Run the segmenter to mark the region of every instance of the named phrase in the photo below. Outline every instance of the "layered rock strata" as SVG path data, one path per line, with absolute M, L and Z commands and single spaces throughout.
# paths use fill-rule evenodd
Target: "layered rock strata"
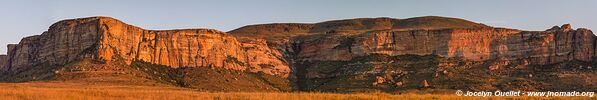
M 241 43 L 233 36 L 226 33 L 210 29 L 191 29 L 169 30 L 147 30 L 127 24 L 115 19 L 107 17 L 91 17 L 86 18 L 66 20 L 58 22 L 50 27 L 49 30 L 39 35 L 27 37 L 21 40 L 20 44 L 12 44 L 8 46 L 8 53 L 7 57 L 0 57 L 6 59 L 1 69 L 5 72 L 16 72 L 33 67 L 40 67 L 41 65 L 58 66 L 84 58 L 90 58 L 107 61 L 116 61 L 120 60 L 129 64 L 133 61 L 140 61 L 175 67 L 217 67 L 235 70 L 246 70 L 282 76 L 287 76 L 289 70 L 283 59 L 276 59 L 280 54 L 269 49 L 267 45 L 262 41 L 257 41 L 245 43 Z
M 596 38 L 591 30 L 581 28 L 574 30 L 568 23 L 561 27 L 557 26 L 544 31 L 527 31 L 503 28 L 496 28 L 460 19 L 430 16 L 405 19 L 373 18 L 340 20 L 311 24 L 267 24 L 246 26 L 229 32 L 238 37 L 261 38 L 266 39 L 280 51 L 296 57 L 291 60 L 306 61 L 347 61 L 355 57 L 376 54 L 385 54 L 390 56 L 411 54 L 420 55 L 436 55 L 444 57 L 455 57 L 473 61 L 501 60 L 499 61 L 522 60 L 530 64 L 542 65 L 574 60 L 585 61 L 594 61 L 596 46 Z
M 575 30 L 569 25 L 557 26 L 545 31 L 526 31 L 502 28 L 496 28 L 460 19 L 430 16 L 405 19 L 379 18 L 367 18 L 331 21 L 312 24 L 300 24 L 292 23 L 253 25 L 243 27 L 227 33 L 209 29 L 148 30 L 126 24 L 118 20 L 107 17 L 94 17 L 66 20 L 55 23 L 48 30 L 40 35 L 23 38 L 19 44 L 9 44 L 7 55 L 0 56 L 1 72 L 16 73 L 34 67 L 66 65 L 70 62 L 86 58 L 90 58 L 106 61 L 122 61 L 128 63 L 135 61 L 140 61 L 169 66 L 176 68 L 181 67 L 216 67 L 235 70 L 244 70 L 252 72 L 259 72 L 286 77 L 299 67 L 304 67 L 294 64 L 303 61 L 349 61 L 353 58 L 375 54 L 396 55 L 434 55 L 451 58 L 461 58 L 472 61 L 515 61 L 535 65 L 543 65 L 576 60 L 588 62 L 593 61 L 596 56 L 596 37 L 590 30 L 581 28 Z

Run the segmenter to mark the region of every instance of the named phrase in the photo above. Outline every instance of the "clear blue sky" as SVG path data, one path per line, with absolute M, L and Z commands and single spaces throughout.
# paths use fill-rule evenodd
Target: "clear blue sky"
M 22 37 L 40 34 L 48 28 L 53 23 L 63 19 L 94 16 L 111 16 L 127 23 L 149 29 L 201 28 L 209 28 L 227 31 L 246 25 L 263 23 L 286 22 L 318 22 L 328 20 L 367 17 L 382 17 L 405 18 L 420 16 L 444 16 L 461 18 L 494 26 L 530 30 L 542 30 L 566 23 L 571 23 L 574 28 L 588 28 L 597 29 L 597 0 L 292 0 L 169 0 L 2 0 L 0 4 L 0 48 L 0 54 L 5 54 L 6 50 L 5 44 L 12 43 L 18 43 Z

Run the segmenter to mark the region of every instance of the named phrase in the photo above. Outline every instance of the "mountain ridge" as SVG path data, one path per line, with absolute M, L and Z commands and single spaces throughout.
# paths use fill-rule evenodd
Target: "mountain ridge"
M 404 19 L 398 19 L 386 17 L 370 18 L 357 18 L 349 19 L 333 20 L 314 23 L 279 23 L 257 24 L 244 26 L 227 32 L 230 33 L 237 34 L 237 36 L 242 36 L 243 34 L 260 35 L 258 34 L 250 34 L 255 33 L 258 30 L 263 32 L 258 32 L 267 36 L 272 35 L 277 36 L 273 33 L 316 33 L 325 32 L 333 30 L 335 31 L 354 30 L 366 31 L 367 30 L 378 30 L 401 29 L 406 30 L 429 29 L 454 28 L 475 28 L 484 27 L 489 28 L 489 26 L 469 21 L 462 19 L 445 17 L 433 16 L 425 16 L 421 17 L 416 17 Z
M 597 55 L 597 40 L 592 31 L 584 28 L 572 29 L 571 25 L 567 24 L 542 31 L 527 31 L 504 28 L 496 28 L 462 19 L 433 16 L 418 17 L 403 19 L 383 18 L 361 18 L 326 21 L 317 23 L 280 23 L 249 25 L 227 32 L 210 29 L 147 30 L 110 17 L 100 16 L 59 21 L 42 34 L 23 38 L 19 44 L 8 44 L 8 55 L 0 55 L 0 69 L 4 81 L 19 80 L 18 82 L 40 80 L 44 79 L 51 80 L 58 75 L 72 75 L 70 74 L 57 74 L 66 69 L 70 63 L 88 59 L 99 63 L 93 66 L 110 66 L 115 63 L 124 63 L 111 68 L 100 70 L 123 70 L 117 67 L 138 66 L 148 66 L 155 69 L 154 73 L 134 67 L 130 73 L 149 73 L 150 80 L 172 82 L 168 84 L 188 84 L 193 88 L 211 87 L 196 83 L 196 78 L 205 78 L 201 75 L 213 72 L 201 68 L 223 69 L 229 79 L 214 78 L 214 84 L 239 80 L 259 80 L 264 83 L 250 83 L 252 88 L 275 87 L 279 90 L 288 90 L 286 86 L 292 85 L 292 90 L 305 91 L 320 91 L 359 92 L 377 90 L 389 92 L 407 89 L 416 89 L 419 84 L 424 81 L 443 89 L 452 89 L 456 87 L 468 89 L 504 89 L 504 86 L 493 84 L 491 80 L 485 81 L 470 81 L 484 79 L 500 80 L 509 79 L 504 77 L 524 77 L 511 72 L 538 74 L 545 77 L 553 77 L 548 74 L 544 75 L 535 69 L 547 66 L 557 72 L 545 72 L 559 75 L 558 69 L 579 74 L 596 74 L 591 72 Z M 472 79 L 462 78 L 466 69 L 482 72 L 493 73 L 492 75 L 479 75 Z M 597 80 L 585 77 L 574 77 L 590 90 L 597 87 L 590 84 Z M 529 78 L 520 84 L 533 84 L 544 83 L 555 84 L 542 79 Z M 548 87 L 533 87 L 529 90 L 557 90 L 566 88 Z M 237 71 L 275 76 L 255 76 L 251 74 L 240 74 Z M 461 86 L 476 82 L 487 83 L 469 87 Z M 454 85 L 443 83 L 462 82 L 467 83 Z M 85 67 L 75 67 L 84 69 L 74 71 L 87 72 Z M 228 87 L 238 87 L 239 84 L 228 84 Z M 566 68 L 570 65 L 580 68 Z M 162 77 L 167 77 L 172 80 L 163 80 Z M 283 77 L 288 80 L 280 81 Z M 355 86 L 345 85 L 349 83 Z M 580 69 L 586 71 L 575 71 Z

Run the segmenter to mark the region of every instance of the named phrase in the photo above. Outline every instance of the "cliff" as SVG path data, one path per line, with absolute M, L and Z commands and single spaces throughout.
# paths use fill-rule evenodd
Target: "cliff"
M 595 36 L 591 30 L 580 28 L 576 30 L 572 29 L 569 24 L 563 25 L 561 28 L 557 26 L 545 31 L 525 31 L 513 29 L 499 28 L 495 28 L 464 20 L 452 18 L 430 16 L 428 17 L 419 17 L 406 19 L 374 18 L 355 19 L 331 21 L 312 24 L 274 24 L 252 25 L 241 28 L 228 32 L 240 37 L 264 38 L 269 39 L 270 43 L 277 45 L 285 45 L 277 48 L 296 53 L 300 60 L 349 60 L 354 57 L 375 54 L 400 55 L 412 54 L 419 55 L 438 55 L 444 57 L 457 57 L 475 61 L 498 60 L 528 60 L 530 64 L 542 65 L 574 60 L 587 61 L 592 61 L 595 56 L 596 46 Z M 294 48 L 294 51 L 282 48 Z
M 574 60 L 587 61 L 592 61 L 595 56 L 595 37 L 591 31 L 586 29 L 580 29 L 576 30 L 568 29 L 559 29 L 544 31 L 523 31 L 511 29 L 495 28 L 477 28 L 475 29 L 448 29 L 426 30 L 388 30 L 368 32 L 361 34 L 349 36 L 341 35 L 325 35 L 319 39 L 302 41 L 300 47 L 304 47 L 299 53 L 299 57 L 311 60 L 349 60 L 353 57 L 358 56 L 364 56 L 372 54 L 403 55 L 409 54 L 422 55 L 438 55 L 444 57 L 458 57 L 473 61 L 498 60 L 529 60 L 530 64 L 542 65 Z
M 288 67 L 282 64 L 283 60 L 275 59 L 279 55 L 266 48 L 251 49 L 255 47 L 267 47 L 267 45 L 261 41 L 241 44 L 234 36 L 216 30 L 206 29 L 157 30 L 146 30 L 141 28 L 126 24 L 118 20 L 108 17 L 92 17 L 88 18 L 73 19 L 61 21 L 54 24 L 45 32 L 40 35 L 28 37 L 21 40 L 19 44 L 8 46 L 8 59 L 1 69 L 5 72 L 11 72 L 16 73 L 33 67 L 48 66 L 57 66 L 64 65 L 70 62 L 85 58 L 89 58 L 107 61 L 111 61 L 122 60 L 129 64 L 133 61 L 140 61 L 169 66 L 176 68 L 179 67 L 212 67 L 236 70 L 249 70 L 255 72 L 262 72 L 275 75 L 286 76 L 289 72 Z M 246 54 L 249 52 L 263 52 L 258 54 Z M 266 58 L 274 59 L 272 62 Z M 258 57 L 263 59 L 255 60 Z
M 0 55 L 0 67 L 5 65 L 7 62 L 8 56 L 6 55 Z
M 369 90 L 393 91 L 417 88 L 417 84 L 423 82 L 449 89 L 510 89 L 495 82 L 512 82 L 505 77 L 524 77 L 528 80 L 519 81 L 514 85 L 523 85 L 534 84 L 538 86 L 530 89 L 547 90 L 569 89 L 550 84 L 567 84 L 565 80 L 576 80 L 579 85 L 587 87 L 582 89 L 597 89 L 593 84 L 597 80 L 581 76 L 594 75 L 592 67 L 596 65 L 597 38 L 592 31 L 584 28 L 572 29 L 571 25 L 555 26 L 544 31 L 528 31 L 493 27 L 461 19 L 432 16 L 403 19 L 385 18 L 364 18 L 328 21 L 317 23 L 282 23 L 250 25 L 227 32 L 205 29 L 149 30 L 130 25 L 109 17 L 94 17 L 64 20 L 56 23 L 40 35 L 23 38 L 18 44 L 9 44 L 7 55 L 0 55 L 2 78 L 11 77 L 29 77 L 34 74 L 46 73 L 38 76 L 33 76 L 32 80 L 41 77 L 51 77 L 66 69 L 60 68 L 81 60 L 90 59 L 101 63 L 93 66 L 107 67 L 121 63 L 136 67 L 128 70 L 135 73 L 139 71 L 155 76 L 152 80 L 164 81 L 163 77 L 170 77 L 167 82 L 195 88 L 210 88 L 209 84 L 205 85 L 200 82 L 211 79 L 203 76 L 227 75 L 227 79 L 218 80 L 210 83 L 217 84 L 244 84 L 231 82 L 241 77 L 251 77 L 246 79 L 240 78 L 245 82 L 250 82 L 256 79 L 265 79 L 251 85 L 255 88 L 286 90 L 289 80 L 295 85 L 293 89 L 311 91 L 340 91 L 351 92 Z M 264 88 L 260 84 L 272 83 L 264 77 L 251 74 L 235 74 L 245 72 L 262 73 L 288 79 L 271 78 L 278 83 Z M 219 70 L 208 70 L 200 68 L 224 69 L 242 72 L 223 73 Z M 553 76 L 571 73 L 582 77 Z M 149 71 L 142 66 L 158 66 Z M 45 72 L 29 72 L 32 70 L 48 70 Z M 542 78 L 528 78 L 528 74 L 536 76 Z M 171 69 L 165 70 L 159 66 L 166 66 Z M 78 66 L 90 67 L 84 64 L 74 64 Z M 467 84 L 478 84 L 467 88 Z M 557 81 L 552 82 L 544 77 Z M 119 70 L 123 68 L 111 68 Z
M 375 91 L 385 91 L 389 92 L 408 89 L 419 89 L 422 82 L 427 82 L 439 88 L 450 89 L 495 90 L 513 89 L 530 90 L 577 90 L 565 85 L 576 85 L 586 87 L 581 89 L 592 89 L 597 88 L 593 83 L 597 80 L 585 75 L 594 75 L 592 66 L 595 66 L 596 38 L 592 31 L 582 28 L 572 29 L 571 25 L 567 24 L 542 31 L 530 31 L 502 28 L 496 28 L 456 18 L 451 18 L 430 16 L 405 19 L 379 18 L 365 18 L 329 21 L 318 23 L 285 23 L 250 25 L 228 32 L 238 37 L 262 39 L 266 39 L 271 47 L 283 53 L 292 70 L 289 79 L 296 84 L 295 89 L 306 91 L 352 92 Z M 512 82 L 509 78 L 518 78 L 525 79 Z

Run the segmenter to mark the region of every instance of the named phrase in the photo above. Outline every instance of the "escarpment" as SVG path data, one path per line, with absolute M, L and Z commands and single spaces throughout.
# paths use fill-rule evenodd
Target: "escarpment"
M 224 82 L 230 86 L 245 83 L 235 83 L 231 80 L 247 82 L 260 81 L 245 90 L 256 88 L 270 90 L 288 90 L 288 80 L 292 82 L 293 90 L 313 91 L 355 92 L 372 90 L 393 91 L 408 89 L 418 89 L 421 82 L 428 83 L 436 88 L 451 89 L 468 89 L 497 90 L 512 89 L 512 86 L 504 86 L 499 84 L 513 84 L 519 86 L 532 84 L 538 86 L 524 89 L 529 90 L 557 90 L 568 89 L 557 85 L 566 84 L 566 80 L 574 80 L 585 89 L 597 89 L 593 84 L 597 79 L 582 76 L 597 74 L 593 72 L 597 55 L 597 39 L 591 30 L 580 28 L 575 30 L 568 24 L 551 28 L 544 31 L 528 31 L 493 27 L 461 19 L 432 16 L 403 19 L 385 18 L 363 18 L 327 21 L 318 23 L 282 23 L 250 25 L 227 32 L 207 29 L 149 30 L 130 25 L 109 17 L 92 17 L 66 20 L 55 23 L 43 34 L 24 38 L 17 44 L 9 44 L 7 55 L 0 55 L 0 69 L 4 76 L 0 78 L 30 75 L 32 70 L 47 70 L 52 73 L 59 73 L 64 70 L 56 70 L 52 68 L 68 65 L 79 60 L 87 59 L 108 64 L 94 66 L 120 65 L 108 62 L 119 62 L 133 66 L 137 70 L 149 73 L 162 82 L 162 77 L 170 75 L 168 82 L 195 88 L 209 88 L 211 84 L 203 85 L 202 81 L 217 84 Z M 217 75 L 223 75 L 228 78 L 214 81 L 205 81 Z M 167 66 L 173 69 L 163 70 L 158 67 L 150 69 L 140 67 L 157 66 Z M 580 76 L 576 77 L 557 76 L 571 73 Z M 509 77 L 524 78 L 523 80 L 513 82 Z M 240 71 L 227 73 L 221 69 Z M 242 74 L 245 70 L 254 74 Z M 281 78 L 273 78 L 266 75 L 274 75 Z M 209 69 L 192 69 L 194 68 L 211 68 Z M 268 74 L 263 76 L 254 73 Z M 536 77 L 528 78 L 529 74 Z
M 415 54 L 418 55 L 438 55 L 444 57 L 458 57 L 474 61 L 497 60 L 528 60 L 530 64 L 543 65 L 575 60 L 586 61 L 592 61 L 594 57 L 595 48 L 595 37 L 590 30 L 582 29 L 575 30 L 569 29 L 563 29 L 543 31 L 523 31 L 510 29 L 496 28 L 480 28 L 476 29 L 451 29 L 429 30 L 393 31 L 372 32 L 361 36 L 356 36 L 354 41 L 356 41 L 352 46 L 352 55 L 362 56 L 374 53 L 380 54 L 395 55 Z
M 429 16 L 431 17 L 420 17 L 405 19 L 377 18 L 370 18 L 330 21 L 312 24 L 275 24 L 253 25 L 240 28 L 229 32 L 239 37 L 266 38 L 274 45 L 283 45 L 278 50 L 294 52 L 299 60 L 349 60 L 357 56 L 364 56 L 372 54 L 401 55 L 411 54 L 420 55 L 436 55 L 444 57 L 456 57 L 474 61 L 499 60 L 528 60 L 530 64 L 542 65 L 574 60 L 587 61 L 592 61 L 595 56 L 595 36 L 591 30 L 580 28 L 575 30 L 568 24 L 543 31 L 525 31 L 513 29 L 501 28 L 495 28 L 480 24 L 460 19 Z M 277 36 L 282 35 L 287 36 L 280 38 L 265 37 L 262 35 L 269 36 Z
M 569 24 L 554 27 L 544 31 L 527 31 L 503 28 L 496 28 L 460 19 L 430 16 L 405 19 L 375 18 L 354 19 L 330 21 L 311 24 L 267 24 L 247 26 L 228 32 L 238 37 L 262 39 L 266 39 L 271 47 L 282 52 L 292 70 L 290 78 L 296 85 L 297 89 L 307 91 L 324 91 L 347 92 L 370 91 L 370 90 L 393 91 L 408 89 L 417 89 L 422 82 L 429 82 L 440 87 L 451 89 L 458 87 L 458 89 L 499 90 L 509 86 L 498 85 L 503 81 L 508 82 L 505 77 L 522 77 L 529 80 L 521 81 L 512 86 L 526 85 L 534 83 L 546 83 L 524 89 L 531 90 L 557 90 L 568 89 L 564 86 L 554 86 L 567 83 L 553 80 L 578 80 L 580 85 L 585 86 L 589 89 L 597 88 L 592 78 L 582 77 L 552 77 L 563 73 L 589 74 L 595 64 L 596 38 L 592 31 L 582 28 L 574 30 Z M 519 73 L 525 73 L 538 75 L 539 79 L 529 78 Z M 584 70 L 589 72 L 570 72 L 569 69 L 578 70 Z M 541 80 L 549 76 L 552 80 Z M 548 86 L 544 84 L 555 84 Z M 475 73 L 471 77 L 470 73 Z
M 86 58 L 108 61 L 115 61 L 120 60 L 129 64 L 134 61 L 139 61 L 174 67 L 209 67 L 222 68 L 234 70 L 247 70 L 255 72 L 262 72 L 273 75 L 286 76 L 289 72 L 288 67 L 283 64 L 283 59 L 274 59 L 274 61 L 260 60 L 256 61 L 257 55 L 253 54 L 246 54 L 249 52 L 267 52 L 257 56 L 260 58 L 277 58 L 272 56 L 280 56 L 266 48 L 250 49 L 254 47 L 267 47 L 265 43 L 259 42 L 242 44 L 233 36 L 226 33 L 210 29 L 191 29 L 169 30 L 147 30 L 127 24 L 115 19 L 107 17 L 91 17 L 87 18 L 74 19 L 61 21 L 54 24 L 45 32 L 40 35 L 28 37 L 21 40 L 19 44 L 8 46 L 9 50 L 4 64 L 1 68 L 3 72 L 16 73 L 33 67 L 54 66 L 64 65 L 70 62 Z
M 4 64 L 7 63 L 8 56 L 6 55 L 0 55 L 0 66 L 6 65 Z

